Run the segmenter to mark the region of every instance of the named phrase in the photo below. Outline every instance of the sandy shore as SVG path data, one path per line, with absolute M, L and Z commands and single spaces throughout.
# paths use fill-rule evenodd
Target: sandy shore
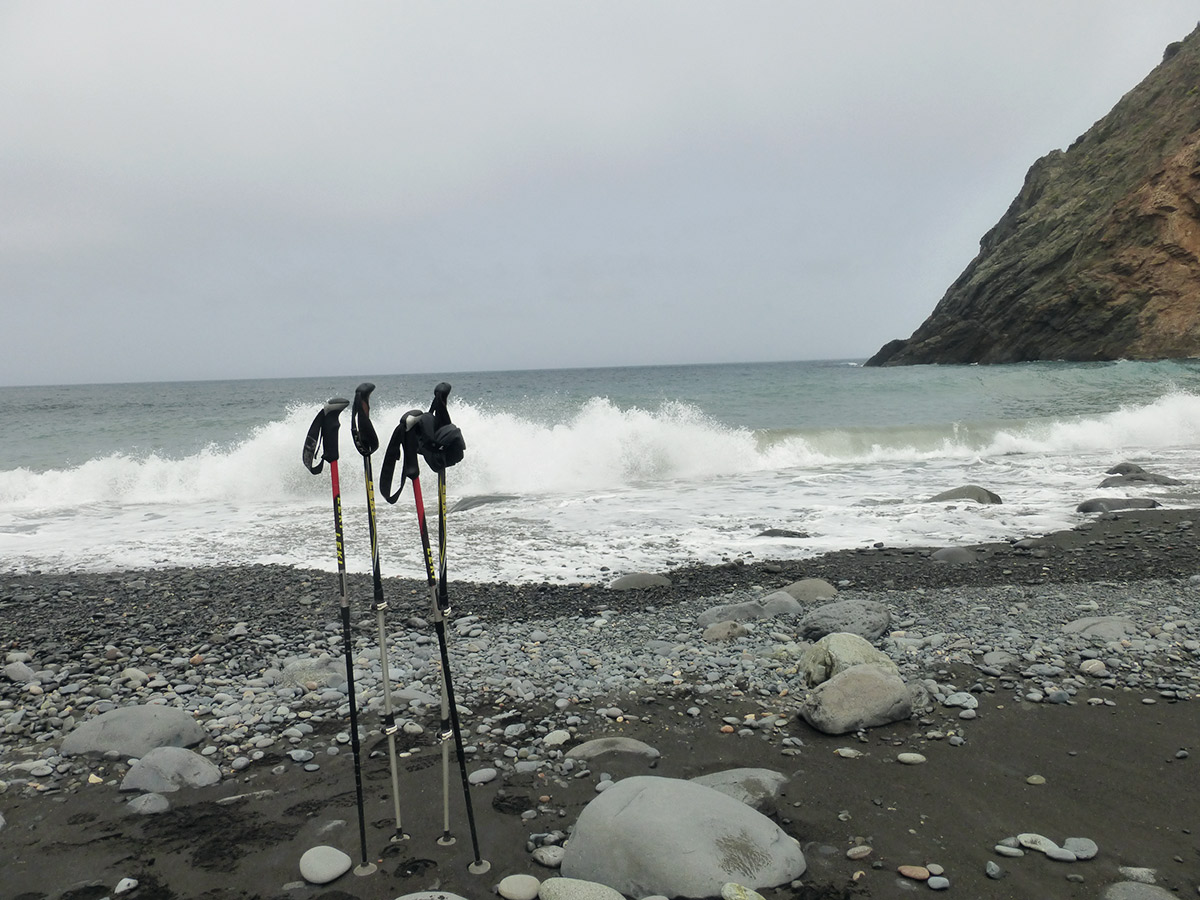
M 122 877 L 138 879 L 130 898 L 392 898 L 431 888 L 482 899 L 508 874 L 555 875 L 530 859 L 530 835 L 568 829 L 595 792 L 597 772 L 691 777 L 736 766 L 763 766 L 790 776 L 774 818 L 803 844 L 810 867 L 801 884 L 763 892 L 769 898 L 900 897 L 928 888 L 897 876 L 897 865 L 942 865 L 956 897 L 1097 897 L 1129 867 L 1153 869 L 1158 885 L 1187 897 L 1200 890 L 1200 732 L 1199 653 L 1155 643 L 1131 680 L 1084 685 L 1065 703 L 1028 702 L 1020 665 L 998 676 L 980 671 L 969 609 L 983 599 L 999 608 L 997 622 L 1044 612 L 1048 639 L 1093 596 L 1134 607 L 1146 623 L 1169 622 L 1171 635 L 1200 639 L 1200 554 L 1190 512 L 1153 510 L 1106 517 L 1029 545 L 991 544 L 969 566 L 935 563 L 926 551 L 883 548 L 838 553 L 803 562 L 738 564 L 677 570 L 670 588 L 615 593 L 599 585 L 455 585 L 458 616 L 476 616 L 485 635 L 519 620 L 549 629 L 607 613 L 610 629 L 633 628 L 648 610 L 691 616 L 708 601 L 741 591 L 769 591 L 804 577 L 826 578 L 845 594 L 878 599 L 928 633 L 947 623 L 948 648 L 907 660 L 908 678 L 977 688 L 978 717 L 963 724 L 956 709 L 934 706 L 907 721 L 848 736 L 821 735 L 794 715 L 803 687 L 781 692 L 707 688 L 699 677 L 591 693 L 562 708 L 550 691 L 520 700 L 499 693 L 483 704 L 478 685 L 462 685 L 476 701 L 463 725 L 469 733 L 484 719 L 554 729 L 573 716 L 578 740 L 619 734 L 644 740 L 662 753 L 656 765 L 615 757 L 584 778 L 510 771 L 472 791 L 487 875 L 469 874 L 472 857 L 460 792 L 452 792 L 453 847 L 441 847 L 440 751 L 429 731 L 402 740 L 401 796 L 408 841 L 394 843 L 386 744 L 369 712 L 364 759 L 369 855 L 380 869 L 366 878 L 348 874 L 323 887 L 302 884 L 297 861 L 308 847 L 327 843 L 359 856 L 352 756 L 326 754 L 347 723 L 322 715 L 301 744 L 319 752 L 315 772 L 293 764 L 280 740 L 244 771 L 227 771 L 218 785 L 170 794 L 171 810 L 157 815 L 131 815 L 118 787 L 125 760 L 76 758 L 48 778 L 31 775 L 31 762 L 61 742 L 11 732 L 0 738 L 1 897 L 85 899 L 109 896 Z M 262 568 L 163 573 L 0 575 L 0 633 L 6 653 L 85 655 L 87 646 L 141 647 L 168 640 L 192 651 L 215 629 L 248 620 L 254 635 L 300 636 L 322 631 L 336 616 L 334 581 L 328 574 Z M 1090 838 L 1101 847 L 1096 859 L 1064 865 L 1035 853 L 1006 860 L 992 850 L 1001 839 L 1023 832 Z M 387 579 L 393 619 L 426 614 L 428 593 L 415 581 Z M 768 732 L 723 733 L 726 717 L 761 716 L 769 710 L 788 723 Z M 39 702 L 21 686 L 0 678 L 0 717 Z M 469 769 L 492 765 L 499 751 L 480 740 Z M 906 750 L 926 756 L 924 765 L 902 766 L 895 757 Z M 846 850 L 865 843 L 873 849 L 865 859 L 848 860 Z M 1003 878 L 985 875 L 988 860 L 1002 864 Z M 364 579 L 355 578 L 355 597 L 367 594 Z M 862 755 L 847 759 L 833 751 L 850 747 Z M 603 713 L 609 705 L 625 711 L 618 720 Z

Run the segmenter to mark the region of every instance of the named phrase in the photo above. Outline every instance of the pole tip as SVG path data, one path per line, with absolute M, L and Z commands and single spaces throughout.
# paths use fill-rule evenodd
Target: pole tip
M 364 862 L 353 869 L 355 876 L 368 876 L 375 873 L 378 870 L 375 864 L 368 862 Z
M 491 870 L 490 862 L 481 859 L 471 863 L 468 867 L 468 869 L 471 874 L 480 875 L 485 874 Z

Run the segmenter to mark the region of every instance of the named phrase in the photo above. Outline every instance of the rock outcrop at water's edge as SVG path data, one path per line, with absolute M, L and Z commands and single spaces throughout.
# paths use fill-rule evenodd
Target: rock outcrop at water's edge
M 1066 151 L 1054 150 L 1033 164 L 1020 191 L 1000 221 L 981 240 L 979 254 L 951 286 L 926 321 L 907 339 L 888 342 L 868 361 L 867 365 L 1180 358 L 1200 356 L 1200 27 L 1182 41 L 1168 46 L 1161 64 Z

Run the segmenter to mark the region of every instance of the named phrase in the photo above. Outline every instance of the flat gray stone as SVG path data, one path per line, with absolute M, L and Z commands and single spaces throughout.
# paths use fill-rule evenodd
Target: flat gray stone
M 781 590 L 773 592 L 759 601 L 762 607 L 769 617 L 776 617 L 786 615 L 802 615 L 805 611 L 805 607 L 794 597 L 789 592 Z
M 982 554 L 977 551 L 961 547 L 946 547 L 938 550 L 931 554 L 931 559 L 936 562 L 947 563 L 953 565 L 966 565 L 976 563 L 982 558 Z
M 1136 623 L 1127 618 L 1115 616 L 1105 616 L 1103 617 L 1087 617 L 1075 620 L 1062 626 L 1063 632 L 1077 634 L 1092 639 L 1102 641 L 1110 641 L 1119 640 L 1137 631 Z
M 966 500 L 986 505 L 995 505 L 1004 502 L 997 494 L 977 485 L 967 485 L 956 488 L 950 489 L 928 498 L 925 502 L 944 502 L 958 500 Z
M 1132 866 L 1119 866 L 1118 871 L 1120 875 L 1130 882 L 1134 882 L 1142 884 L 1151 885 L 1155 883 L 1157 873 L 1153 868 Z
M 279 684 L 286 686 L 304 687 L 314 683 L 319 687 L 340 687 L 348 683 L 344 658 L 325 657 L 327 658 L 295 658 L 285 664 L 280 675 Z
M 6 678 L 11 681 L 18 684 L 26 684 L 36 680 L 36 673 L 30 666 L 23 662 L 15 662 L 5 665 L 3 672 Z
M 566 758 L 589 760 L 605 754 L 615 753 L 639 756 L 649 760 L 657 759 L 661 755 L 658 750 L 643 742 L 632 738 L 614 736 L 595 739 L 580 744 L 572 748 L 565 754 Z
M 768 818 L 722 792 L 691 781 L 651 776 L 636 776 L 618 781 L 588 804 L 580 814 L 565 853 L 562 870 L 565 876 L 603 883 L 627 896 L 717 897 L 726 883 L 736 882 L 752 889 L 775 886 L 800 878 L 807 866 L 799 844 Z
M 697 618 L 697 625 L 703 629 L 720 622 L 742 622 L 751 621 L 767 617 L 767 612 L 758 601 L 751 600 L 740 603 L 719 605 L 704 611 Z
M 160 793 L 151 792 L 142 794 L 130 800 L 125 806 L 129 812 L 141 815 L 151 815 L 166 812 L 170 807 L 169 800 Z
M 619 892 L 603 884 L 581 879 L 566 877 L 554 877 L 543 881 L 539 893 L 540 900 L 625 900 Z
M 607 586 L 612 590 L 640 590 L 657 587 L 670 587 L 672 583 L 670 579 L 662 575 L 651 573 L 631 573 L 617 578 Z
M 1111 476 L 1102 480 L 1099 486 L 1100 488 L 1123 487 L 1146 484 L 1167 485 L 1177 486 L 1183 484 L 1182 481 L 1157 473 L 1151 473 L 1144 471 Z
M 782 589 L 801 603 L 807 604 L 835 598 L 838 594 L 837 588 L 825 580 L 818 578 L 809 578 L 795 581 Z
M 533 860 L 544 867 L 556 869 L 560 867 L 565 853 L 564 848 L 558 845 L 544 845 L 535 849 L 532 854 Z
M 1156 885 L 1137 882 L 1127 881 L 1112 884 L 1105 888 L 1101 896 L 1101 900 L 1178 900 L 1179 895 Z
M 890 613 L 885 605 L 876 601 L 858 600 L 844 600 L 821 606 L 807 614 L 799 623 L 799 638 L 803 640 L 816 641 L 829 634 L 840 632 L 856 634 L 870 642 L 877 640 L 888 630 L 891 622 Z
M 159 747 L 148 752 L 129 771 L 121 783 L 120 791 L 139 791 L 161 793 L 176 791 L 182 787 L 202 787 L 218 783 L 221 776 L 218 768 L 202 756 L 180 747 Z
M 732 621 L 714 622 L 705 628 L 702 634 L 702 640 L 708 643 L 726 643 L 748 635 L 749 631 L 740 623 Z
M 1148 498 L 1123 498 L 1101 497 L 1087 500 L 1082 502 L 1076 507 L 1076 511 L 1082 513 L 1098 513 L 1134 509 L 1148 509 L 1157 508 L 1161 505 L 1158 501 Z
M 1099 851 L 1098 845 L 1090 839 L 1086 838 L 1077 838 L 1073 837 L 1065 840 L 1062 845 L 1064 849 L 1072 852 L 1078 860 L 1089 860 L 1095 857 Z
M 164 747 L 188 747 L 196 745 L 205 738 L 205 731 L 188 712 L 171 707 L 152 705 L 118 708 L 84 722 L 65 737 L 60 752 L 64 756 L 115 752 L 126 757 L 142 757 L 155 748 Z

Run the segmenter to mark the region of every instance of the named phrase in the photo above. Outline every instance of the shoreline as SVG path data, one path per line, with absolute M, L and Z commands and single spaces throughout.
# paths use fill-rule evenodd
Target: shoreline
M 642 761 L 604 760 L 606 773 L 690 777 L 744 764 L 772 768 L 789 776 L 775 819 L 803 845 L 810 866 L 800 885 L 761 891 L 768 899 L 907 896 L 897 864 L 943 864 L 959 897 L 1095 896 L 1127 866 L 1154 868 L 1160 884 L 1185 896 L 1200 886 L 1200 801 L 1186 788 L 1200 752 L 1200 650 L 1188 649 L 1200 636 L 1200 553 L 1190 524 L 1200 511 L 1155 509 L 1106 515 L 1034 542 L 977 545 L 977 562 L 935 563 L 932 548 L 845 550 L 808 560 L 685 567 L 671 571 L 672 587 L 620 592 L 600 585 L 452 585 L 452 671 L 471 746 L 469 769 L 498 768 L 498 778 L 471 790 L 489 875 L 467 875 L 470 853 L 459 794 L 452 797 L 457 846 L 441 849 L 436 710 L 416 704 L 406 712 L 414 727 L 401 743 L 408 842 L 390 845 L 390 786 L 370 661 L 376 642 L 368 576 L 350 576 L 357 660 L 364 660 L 364 757 L 371 853 L 383 861 L 380 874 L 362 879 L 347 874 L 326 888 L 303 884 L 296 865 L 305 848 L 328 842 L 357 855 L 353 785 L 340 705 L 309 690 L 271 701 L 290 712 L 238 736 L 217 721 L 215 693 L 235 694 L 290 655 L 337 655 L 336 574 L 269 567 L 146 570 L 124 573 L 0 575 L 0 629 L 7 654 L 28 653 L 56 676 L 36 694 L 0 675 L 0 724 L 24 706 L 29 718 L 89 717 L 106 702 L 159 702 L 188 708 L 211 728 L 203 746 L 223 770 L 220 784 L 170 794 L 171 810 L 156 816 L 131 816 L 118 786 L 129 765 L 122 759 L 54 756 L 56 729 L 0 735 L 0 851 L 17 861 L 5 875 L 15 896 L 80 899 L 105 896 L 122 876 L 139 879 L 130 897 L 393 897 L 433 887 L 479 898 L 507 874 L 554 875 L 528 856 L 529 835 L 566 830 L 595 791 L 596 777 L 567 773 L 540 739 L 565 727 L 574 742 L 611 734 L 639 738 L 662 752 L 652 771 Z M 848 598 L 870 598 L 889 607 L 892 635 L 880 641 L 910 684 L 925 686 L 930 705 L 906 721 L 841 736 L 821 734 L 797 715 L 804 692 L 795 675 L 795 618 L 772 619 L 731 644 L 704 643 L 694 617 L 710 605 L 762 596 L 801 578 L 823 578 Z M 430 689 L 427 586 L 410 578 L 385 578 L 393 680 Z M 1066 866 L 1040 857 L 1000 860 L 991 846 L 1026 831 L 1091 838 L 1101 846 L 1097 859 Z M 1076 642 L 1061 630 L 1071 619 L 1124 615 L 1136 624 L 1126 647 Z M 941 703 L 952 687 L 980 698 L 977 719 Z M 118 674 L 134 665 L 161 677 L 162 686 L 129 686 Z M 1080 675 L 1080 659 L 1110 659 L 1111 678 Z M 983 654 L 1003 648 L 1016 659 L 1000 668 L 984 666 Z M 288 756 L 292 749 L 312 751 L 317 769 L 307 771 Z M 863 842 L 875 848 L 863 861 L 846 859 L 846 850 Z M 902 750 L 927 756 L 925 766 L 896 765 Z M 983 864 L 998 859 L 1007 877 L 989 879 Z M 839 747 L 860 749 L 860 759 L 836 756 Z M 1059 704 L 1046 699 L 1054 687 L 1069 696 Z M 312 729 L 284 737 L 299 722 Z
M 1103 513 L 1070 529 L 1039 536 L 991 542 L 949 545 L 976 551 L 978 559 L 968 564 L 938 563 L 930 559 L 940 546 L 848 548 L 801 559 L 753 561 L 733 560 L 719 564 L 685 564 L 663 571 L 673 585 L 629 592 L 611 591 L 604 582 L 468 582 L 450 577 L 449 586 L 457 611 L 477 616 L 546 615 L 580 606 L 620 608 L 713 596 L 753 585 L 780 585 L 806 577 L 822 578 L 838 586 L 868 591 L 927 589 L 985 585 L 1079 583 L 1191 577 L 1200 573 L 1200 509 L 1155 508 Z M 85 596 L 96 597 L 129 581 L 172 582 L 182 575 L 235 592 L 249 575 L 265 581 L 268 591 L 278 587 L 284 599 L 299 599 L 307 606 L 324 604 L 336 609 L 338 592 L 336 572 L 268 564 L 257 565 L 144 568 L 120 571 L 0 572 L 0 625 L 10 604 L 2 599 L 37 585 L 75 584 Z M 385 574 L 382 581 L 391 613 L 423 616 L 429 612 L 429 591 L 424 578 Z M 370 574 L 354 573 L 347 576 L 350 604 L 365 607 L 372 593 Z M 612 572 L 611 579 L 630 573 Z

